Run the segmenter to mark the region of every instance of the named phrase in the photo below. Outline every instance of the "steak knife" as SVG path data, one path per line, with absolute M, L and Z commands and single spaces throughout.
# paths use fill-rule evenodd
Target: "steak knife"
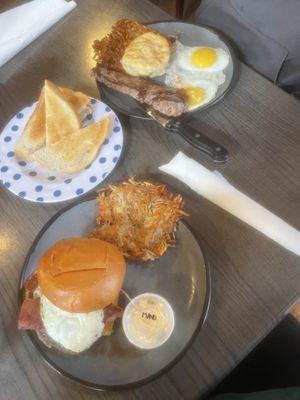
M 183 137 L 186 141 L 199 150 L 203 152 L 213 159 L 216 162 L 225 162 L 229 159 L 229 154 L 227 150 L 222 146 L 217 143 L 201 132 L 200 132 L 189 125 L 178 120 L 174 119 L 168 119 L 167 117 L 160 114 L 155 111 L 150 107 L 145 107 L 145 108 L 141 106 L 148 116 L 149 116 L 169 132 L 178 134 Z

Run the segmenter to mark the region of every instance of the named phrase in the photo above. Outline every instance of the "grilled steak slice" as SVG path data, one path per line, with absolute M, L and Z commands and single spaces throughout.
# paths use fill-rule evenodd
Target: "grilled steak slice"
M 131 76 L 130 76 L 125 73 L 103 67 L 98 64 L 93 70 L 94 75 L 99 82 L 103 83 L 109 87 L 119 91 L 132 97 L 138 101 L 143 103 L 143 97 L 142 97 L 144 85 L 143 83 L 144 79 L 135 76 L 133 80 Z
M 144 103 L 149 105 L 156 111 L 167 116 L 174 117 L 180 116 L 181 114 L 185 112 L 187 108 L 186 97 L 185 93 L 182 90 L 160 85 L 154 84 L 150 84 L 146 91 L 144 99 Z
M 187 105 L 186 96 L 183 90 L 169 87 L 146 78 L 130 76 L 124 72 L 109 69 L 98 64 L 93 70 L 93 72 L 97 80 L 109 87 L 119 91 L 132 97 L 139 102 L 147 104 L 160 113 L 170 117 L 175 117 L 179 116 L 187 110 Z

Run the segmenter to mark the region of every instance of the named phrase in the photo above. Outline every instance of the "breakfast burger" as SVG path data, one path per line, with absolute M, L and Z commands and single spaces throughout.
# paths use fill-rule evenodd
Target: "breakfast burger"
M 102 336 L 107 336 L 111 334 L 113 321 L 122 315 L 122 310 L 118 305 L 119 296 L 125 276 L 125 261 L 123 256 L 116 246 L 96 238 L 68 238 L 60 241 L 44 253 L 39 261 L 36 272 L 27 279 L 24 285 L 24 300 L 20 309 L 18 324 L 18 328 L 35 330 L 42 341 L 49 347 L 55 347 L 62 350 L 78 353 L 87 349 Z

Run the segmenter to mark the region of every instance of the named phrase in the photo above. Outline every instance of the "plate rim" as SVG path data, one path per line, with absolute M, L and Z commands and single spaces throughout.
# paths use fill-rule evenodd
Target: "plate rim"
M 203 111 L 208 109 L 216 104 L 220 101 L 233 89 L 236 84 L 238 80 L 239 72 L 239 61 L 236 54 L 237 52 L 234 45 L 228 37 L 222 32 L 216 29 L 204 24 L 197 24 L 192 22 L 186 21 L 174 20 L 167 19 L 163 20 L 156 20 L 148 22 L 143 25 L 150 25 L 160 23 L 179 23 L 196 26 L 197 27 L 204 28 L 215 34 L 225 43 L 229 50 L 232 62 L 233 70 L 232 77 L 227 88 L 220 96 L 210 103 L 206 104 L 202 107 L 200 109 L 196 109 L 180 116 L 179 118 L 183 120 L 187 119 L 194 116 L 199 115 Z M 140 115 L 133 112 L 124 112 L 124 110 L 113 103 L 109 101 L 109 99 L 105 92 L 111 89 L 96 80 L 96 84 L 99 91 L 102 89 L 102 94 L 103 100 L 107 102 L 109 106 L 115 110 L 119 113 L 126 116 L 144 120 L 150 120 L 153 119 L 146 114 L 144 115 Z
M 103 99 L 87 95 L 90 100 L 96 100 L 97 104 L 99 102 L 110 108 L 113 113 L 118 120 L 119 126 L 121 127 L 122 137 L 122 147 L 118 159 L 110 173 L 108 173 L 102 181 L 98 183 L 87 191 L 79 195 L 76 194 L 72 197 L 66 199 L 62 198 L 58 198 L 52 201 L 44 201 L 40 202 L 36 200 L 27 198 L 25 197 L 21 197 L 16 193 L 9 188 L 4 185 L 4 181 L 0 172 L 0 187 L 2 187 L 9 192 L 14 196 L 20 200 L 43 205 L 48 205 L 62 203 L 72 201 L 76 201 L 85 197 L 83 196 L 89 195 L 96 190 L 97 187 L 101 185 L 115 172 L 116 168 L 123 159 L 124 158 L 126 142 L 126 134 L 125 132 L 119 116 L 117 113 L 118 111 L 113 108 L 108 104 L 103 101 Z M 16 117 L 18 113 L 22 112 L 26 108 L 38 104 L 38 99 L 20 109 L 12 116 L 0 132 L 0 136 L 2 135 L 4 130 L 11 121 Z M 29 114 L 28 120 L 34 111 L 34 108 L 30 116 Z M 96 161 L 96 157 L 95 159 L 91 164 Z M 100 148 L 103 146 L 101 144 Z M 80 169 L 79 173 L 82 171 Z
M 207 256 L 205 247 L 202 240 L 199 241 L 189 223 L 184 220 L 180 220 L 187 228 L 193 236 L 199 247 L 203 256 L 204 263 L 206 274 L 206 292 L 202 312 L 195 330 L 182 350 L 166 365 L 157 372 L 144 379 L 126 384 L 118 385 L 109 385 L 93 384 L 85 380 L 73 376 L 65 371 L 43 354 L 39 339 L 35 337 L 31 330 L 21 331 L 21 335 L 29 337 L 31 344 L 38 352 L 44 362 L 60 375 L 75 383 L 79 384 L 83 387 L 98 391 L 116 391 L 132 389 L 146 384 L 160 377 L 170 370 L 185 354 L 194 342 L 206 320 L 211 302 L 211 277 L 210 264 Z M 27 253 L 22 266 L 18 282 L 18 315 L 23 301 L 23 290 L 22 283 L 24 280 L 25 271 L 31 256 L 39 242 L 42 236 L 48 229 L 62 214 L 84 202 L 96 199 L 96 192 L 89 194 L 83 198 L 80 198 L 68 205 L 62 208 L 49 219 L 40 230 L 33 241 Z

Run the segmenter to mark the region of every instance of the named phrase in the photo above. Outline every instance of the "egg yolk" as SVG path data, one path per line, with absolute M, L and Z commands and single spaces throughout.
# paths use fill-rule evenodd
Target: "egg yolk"
M 189 88 L 185 88 L 184 90 L 188 97 L 188 105 L 191 106 L 196 104 L 202 101 L 205 97 L 205 92 L 201 88 L 193 87 L 187 87 Z
M 217 58 L 217 54 L 215 50 L 211 48 L 199 48 L 192 53 L 191 60 L 192 65 L 198 68 L 206 68 L 211 66 L 216 62 Z

